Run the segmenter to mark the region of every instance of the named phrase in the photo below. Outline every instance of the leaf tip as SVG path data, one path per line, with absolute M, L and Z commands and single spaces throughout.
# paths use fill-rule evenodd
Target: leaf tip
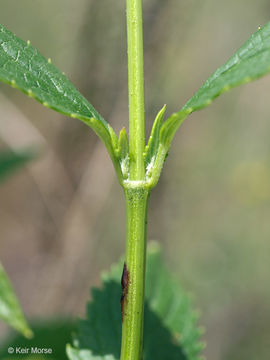
M 27 40 L 27 45 L 30 46 L 31 45 L 31 41 L 29 40 Z
M 119 137 L 122 136 L 126 136 L 127 135 L 125 126 L 123 127 L 122 127 L 119 133 Z
M 48 64 L 51 64 L 52 62 L 51 58 L 48 58 L 47 62 L 48 60 Z
M 157 117 L 161 118 L 161 122 L 162 121 L 167 107 L 167 103 L 166 105 L 165 103 L 159 112 L 157 116 Z

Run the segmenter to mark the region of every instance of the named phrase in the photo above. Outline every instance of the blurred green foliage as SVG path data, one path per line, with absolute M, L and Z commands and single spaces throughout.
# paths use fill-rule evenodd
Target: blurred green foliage
M 33 334 L 27 323 L 25 319 L 22 311 L 11 284 L 6 273 L 0 262 L 0 319 L 15 329 L 23 334 L 26 338 L 31 338 Z
M 67 360 L 65 349 L 67 343 L 71 341 L 72 335 L 75 330 L 74 322 L 68 319 L 56 319 L 50 320 L 44 320 L 32 321 L 30 324 L 35 336 L 29 340 L 26 339 L 22 336 L 13 334 L 0 345 L 0 359 L 14 359 L 15 354 L 8 354 L 8 348 L 11 347 L 15 349 L 21 347 L 31 349 L 31 347 L 43 349 L 46 348 L 52 349 L 52 355 L 44 355 L 44 359 L 57 360 Z M 16 359 L 38 360 L 43 359 L 42 355 L 16 354 Z
M 2 182 L 10 175 L 19 168 L 23 166 L 28 162 L 34 158 L 36 156 L 33 151 L 26 151 L 14 152 L 7 150 L 1 151 L 0 149 L 0 183 Z

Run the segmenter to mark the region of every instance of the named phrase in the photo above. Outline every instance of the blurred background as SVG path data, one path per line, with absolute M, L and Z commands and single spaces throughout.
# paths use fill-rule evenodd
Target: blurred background
M 186 121 L 176 136 L 159 183 L 152 193 L 149 212 L 148 236 L 163 245 L 165 261 L 184 287 L 194 294 L 195 303 L 202 313 L 200 322 L 206 329 L 204 340 L 208 343 L 204 353 L 209 360 L 270 359 L 270 289 L 269 285 L 270 223 L 270 104 L 269 100 L 270 80 L 269 76 L 252 84 L 235 89 L 219 98 L 209 108 L 194 114 Z M 77 120 L 67 118 L 46 108 L 5 85 L 0 83 L 0 149 L 39 148 L 42 154 L 0 186 L 0 255 L 27 316 L 31 318 L 74 317 L 83 316 L 90 286 L 98 285 L 100 271 L 107 269 L 123 254 L 125 243 L 125 219 L 123 195 L 104 147 L 91 130 Z M 125 26 L 125 1 L 99 0 L 26 0 L 20 1 L 0 0 L 1 23 L 22 38 L 28 40 L 64 72 L 117 132 L 124 126 L 128 127 L 126 33 Z M 268 0 L 217 1 L 213 0 L 146 0 L 144 5 L 146 111 L 147 135 L 158 110 L 167 103 L 167 116 L 180 108 L 212 72 L 219 66 L 261 25 L 270 20 L 270 5 Z M 2 326 L 2 339 L 6 333 Z

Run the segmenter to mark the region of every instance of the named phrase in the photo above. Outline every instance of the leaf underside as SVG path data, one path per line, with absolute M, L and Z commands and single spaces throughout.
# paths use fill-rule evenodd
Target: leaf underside
M 162 140 L 165 146 L 169 147 L 175 133 L 179 127 L 190 113 L 201 109 L 211 104 L 212 101 L 221 94 L 228 91 L 233 87 L 250 82 L 259 78 L 270 72 L 270 22 L 263 27 L 258 29 L 236 52 L 226 63 L 216 70 L 202 86 L 183 107 L 180 111 L 171 115 L 162 126 L 161 133 Z
M 0 319 L 2 320 L 28 338 L 32 336 L 32 332 L 27 324 L 15 294 L 8 278 L 1 264 L 0 265 Z
M 110 141 L 110 137 L 107 123 L 88 101 L 85 99 L 64 74 L 59 71 L 51 62 L 51 60 L 44 57 L 31 44 L 20 39 L 0 24 L 0 81 L 7 83 L 13 87 L 20 90 L 29 96 L 34 98 L 45 106 L 71 117 L 79 119 L 91 127 L 104 142 Z
M 202 331 L 196 326 L 197 314 L 192 311 L 189 297 L 177 283 L 171 278 L 162 262 L 159 247 L 154 244 L 149 247 L 147 258 L 146 285 L 145 322 L 144 339 L 144 360 L 198 360 L 203 346 L 199 339 Z M 118 265 L 114 266 L 110 273 L 103 275 L 103 289 L 92 289 L 92 302 L 88 304 L 86 320 L 80 321 L 78 335 L 74 342 L 74 347 L 68 346 L 67 351 L 70 360 L 116 360 L 120 359 L 121 331 L 121 315 L 120 304 L 121 290 L 120 281 L 123 264 L 122 260 Z

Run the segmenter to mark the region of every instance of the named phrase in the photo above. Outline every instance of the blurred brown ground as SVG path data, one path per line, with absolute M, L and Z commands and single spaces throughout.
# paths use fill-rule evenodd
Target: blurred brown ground
M 149 239 L 155 239 L 163 244 L 165 258 L 170 268 L 188 290 L 194 294 L 196 304 L 202 311 L 201 323 L 206 327 L 205 339 L 208 343 L 205 353 L 209 360 L 269 359 L 270 347 L 270 291 L 269 286 L 270 222 L 270 104 L 269 100 L 270 80 L 269 76 L 252 84 L 236 89 L 216 100 L 211 107 L 195 114 L 184 124 L 176 137 L 159 184 L 152 194 L 148 226 Z M 108 267 L 124 252 L 125 238 L 124 200 L 105 149 L 93 133 L 82 124 L 46 109 L 20 93 L 0 84 L 0 146 L 15 148 L 36 145 L 43 149 L 43 155 L 26 168 L 15 175 L 0 188 L 0 255 L 28 317 L 40 317 L 67 314 L 72 316 L 83 315 L 90 286 L 99 283 L 99 272 Z M 128 125 L 127 78 L 124 1 L 94 0 L 45 0 L 26 0 L 17 2 L 0 0 L 1 22 L 23 39 L 31 39 L 32 44 L 64 71 L 80 90 L 117 131 Z M 208 76 L 219 66 L 261 25 L 270 20 L 270 4 L 265 0 L 216 1 L 212 0 L 144 0 L 146 96 L 146 115 L 148 131 L 158 110 L 166 103 L 168 114 L 179 109 Z

